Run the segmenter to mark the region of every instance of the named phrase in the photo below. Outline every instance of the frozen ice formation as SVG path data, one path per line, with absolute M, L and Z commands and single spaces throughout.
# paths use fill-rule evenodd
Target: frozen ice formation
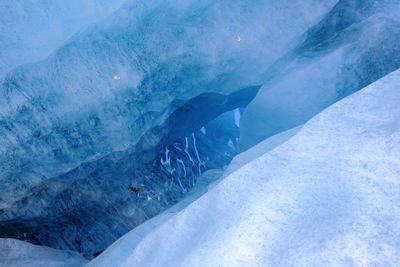
M 96 259 L 93 266 L 107 266 L 110 261 L 115 266 L 397 266 L 400 262 L 400 236 L 398 232 L 400 221 L 400 188 L 399 184 L 400 166 L 400 105 L 400 69 L 356 93 L 335 104 L 313 118 L 290 140 L 239 169 L 221 181 L 205 195 L 150 232 L 133 248 L 124 249 L 129 239 L 122 239 Z
M 85 164 L 65 174 L 48 180 L 32 188 L 27 196 L 16 202 L 10 207 L 1 213 L 0 234 L 6 237 L 13 237 L 48 246 L 61 249 L 72 249 L 83 253 L 85 257 L 91 258 L 97 253 L 103 250 L 119 237 L 178 201 L 184 195 L 200 182 L 199 177 L 206 170 L 212 168 L 221 168 L 228 163 L 236 153 L 235 145 L 239 135 L 239 130 L 234 121 L 234 112 L 231 111 L 221 115 L 203 127 L 205 132 L 197 131 L 188 136 L 176 140 L 170 145 L 160 150 L 155 159 L 145 163 L 139 163 L 143 154 L 138 156 L 135 151 L 129 150 L 125 152 L 114 153 L 100 160 Z M 137 188 L 140 192 L 135 193 L 132 188 Z
M 259 1 L 195 1 L 142 1 L 130 0 L 104 20 L 76 34 L 43 61 L 18 67 L 7 73 L 0 88 L 0 210 L 0 236 L 17 238 L 62 249 L 75 249 L 89 257 L 144 220 L 149 218 L 176 199 L 187 186 L 174 179 L 173 190 L 160 199 L 162 204 L 148 205 L 147 195 L 142 194 L 139 203 L 128 187 L 141 187 L 143 183 L 152 192 L 166 192 L 170 183 L 169 171 L 163 172 L 163 166 L 169 167 L 167 154 L 162 163 L 157 157 L 177 140 L 192 139 L 191 135 L 224 112 L 245 107 L 255 96 L 262 82 L 264 70 L 280 56 L 289 51 L 293 41 L 321 19 L 335 4 L 337 0 L 319 1 L 288 0 L 271 2 Z M 235 146 L 237 135 L 219 152 L 224 160 Z M 203 154 L 205 159 L 210 153 L 220 165 L 219 155 L 211 150 Z M 206 132 L 210 137 L 224 134 L 224 129 L 218 132 Z M 140 181 L 147 177 L 152 177 L 149 185 Z M 222 166 L 206 166 L 217 169 Z
M 129 1 L 110 18 L 78 34 L 44 61 L 36 64 L 22 66 L 7 74 L 1 87 L 0 119 L 1 123 L 0 142 L 0 161 L 4 163 L 1 178 L 6 191 L 13 192 L 1 205 L 7 205 L 26 193 L 15 188 L 23 189 L 27 179 L 33 185 L 66 172 L 86 162 L 96 160 L 113 152 L 124 150 L 137 143 L 144 134 L 157 126 L 161 126 L 176 109 L 191 99 L 206 93 L 210 104 L 214 98 L 219 100 L 214 105 L 224 105 L 224 95 L 261 83 L 261 72 L 289 46 L 292 39 L 299 36 L 333 6 L 336 1 L 280 1 L 269 3 L 256 1 L 250 5 L 244 0 L 234 4 L 224 1 L 188 1 L 179 5 L 172 1 Z M 153 133 L 146 140 L 145 147 L 154 146 L 162 136 Z M 242 34 L 242 40 L 239 45 L 235 40 L 238 32 L 247 32 L 249 36 Z M 263 46 L 264 42 L 270 42 L 271 46 Z M 182 112 L 190 114 L 191 108 Z
M 291 50 L 272 64 L 266 72 L 264 84 L 257 97 L 247 108 L 241 120 L 241 138 L 239 142 L 239 150 L 245 150 L 270 136 L 297 126 L 303 123 L 323 109 L 340 99 L 364 87 L 400 67 L 400 2 L 391 0 L 341 0 L 321 21 L 306 32 L 299 43 Z
M 282 133 L 278 134 L 265 140 L 247 151 L 236 156 L 225 170 L 218 169 L 208 170 L 199 177 L 198 182 L 178 203 L 151 219 L 142 224 L 134 229 L 107 248 L 106 252 L 90 262 L 87 266 L 108 266 L 117 264 L 119 261 L 116 262 L 115 259 L 123 259 L 129 256 L 136 246 L 150 233 L 156 228 L 158 227 L 206 193 L 222 180 L 227 175 L 259 157 L 283 143 L 295 135 L 301 128 L 300 126 Z M 235 111 L 236 119 L 238 116 Z
M 328 106 L 374 82 L 400 67 L 400 3 L 396 0 L 273 0 L 201 0 L 90 0 L 86 1 L 70 0 L 3 0 L 0 6 L 0 237 L 18 239 L 54 248 L 74 250 L 91 259 L 124 234 L 141 224 L 136 230 L 141 236 L 150 233 L 148 237 L 135 239 L 139 245 L 133 252 L 145 251 L 154 233 L 170 223 L 151 219 L 158 214 L 180 217 L 198 204 L 213 198 L 228 206 L 225 198 L 232 189 L 217 194 L 225 184 L 261 161 L 277 161 L 263 168 L 249 172 L 232 198 L 232 204 L 244 198 L 239 207 L 258 207 L 254 201 L 270 201 L 280 218 L 297 219 L 285 213 L 290 206 L 302 211 L 304 202 L 291 202 L 307 184 L 322 201 L 330 202 L 322 197 L 308 175 L 321 170 L 321 190 L 325 190 L 329 165 L 336 160 L 343 165 L 343 159 L 324 150 L 320 162 L 313 158 L 304 163 L 304 177 L 300 173 L 286 193 L 283 188 L 292 176 L 281 161 L 288 155 L 280 151 L 291 144 L 299 160 L 315 150 L 296 140 L 321 140 L 312 134 L 304 136 L 317 119 L 326 115 L 330 108 L 300 130 L 302 124 Z M 269 193 L 268 182 L 245 186 L 265 174 L 289 202 L 288 207 L 284 206 L 281 198 L 271 191 L 271 196 L 257 194 L 258 190 Z M 219 207 L 208 212 L 216 230 L 222 224 L 229 226 L 228 218 L 216 218 Z M 177 249 L 170 255 L 186 254 L 175 241 L 190 244 L 177 238 L 168 249 Z M 221 178 L 209 187 L 211 169 L 219 174 L 228 167 Z M 337 176 L 350 170 L 348 165 L 340 166 L 331 173 Z M 353 204 L 362 211 L 363 200 L 345 201 L 344 206 Z M 183 211 L 177 212 L 201 194 L 207 195 Z M 339 179 L 345 186 L 343 193 L 355 194 L 351 186 Z M 323 226 L 325 209 L 310 205 L 320 213 Z M 344 144 L 334 149 L 340 153 L 352 146 Z M 226 249 L 240 236 L 240 230 L 227 244 Z M 265 160 L 267 150 L 278 158 Z M 277 255 L 281 252 L 279 243 L 271 251 Z M 337 139 L 346 140 L 339 127 Z M 244 193 L 256 192 L 245 202 Z M 323 161 L 325 165 L 314 170 L 313 165 Z M 221 242 L 227 240 L 226 232 L 221 231 Z M 333 127 L 347 122 L 337 119 Z M 337 134 L 330 129 L 320 133 Z M 255 253 L 249 250 L 243 260 Z M 238 214 L 228 207 L 227 214 Z M 211 235 L 206 228 L 204 238 Z M 146 253 L 138 261 L 146 261 Z M 186 260 L 196 262 L 191 255 Z M 256 214 L 255 221 L 263 219 Z
M 5 0 L 0 2 L 0 79 L 11 69 L 20 65 L 35 62 L 43 59 L 79 31 L 91 24 L 104 18 L 112 13 L 121 6 L 123 0 L 70 0 L 66 1 L 54 0 Z
M 51 267 L 79 267 L 84 265 L 88 262 L 82 256 L 75 252 L 58 250 L 46 247 L 33 245 L 26 242 L 13 239 L 0 239 L 0 266 L 17 267 L 44 267 L 42 266 Z

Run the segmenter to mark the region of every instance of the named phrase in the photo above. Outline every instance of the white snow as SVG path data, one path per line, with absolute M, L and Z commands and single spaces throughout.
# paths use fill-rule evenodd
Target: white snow
M 202 197 L 164 223 L 156 227 L 135 246 L 125 247 L 130 238 L 126 236 L 115 243 L 113 251 L 125 249 L 124 253 L 113 253 L 106 251 L 93 266 L 107 266 L 111 262 L 116 266 L 400 266 L 400 153 L 400 69 L 359 92 L 333 105 L 309 121 L 296 136 L 285 143 L 241 168 L 224 179 Z
M 261 156 L 267 152 L 274 149 L 291 138 L 298 133 L 301 129 L 303 125 L 296 127 L 278 134 L 266 139 L 255 146 L 241 153 L 234 158 L 229 165 L 225 171 L 225 175 L 231 174 L 231 173 L 245 165 Z
M 131 231 L 118 240 L 103 253 L 86 265 L 96 267 L 105 266 L 117 266 L 123 263 L 126 257 L 128 257 L 133 249 L 152 231 L 170 219 L 175 215 L 207 192 L 210 185 L 214 183 L 218 178 L 222 176 L 222 170 L 208 170 L 199 179 L 199 181 L 191 191 L 177 204 L 168 209 L 159 215 L 147 221 Z
M 82 256 L 75 252 L 70 251 L 58 250 L 47 247 L 34 245 L 26 242 L 13 239 L 0 239 L 0 266 L 36 267 L 76 267 L 83 266 L 87 261 Z

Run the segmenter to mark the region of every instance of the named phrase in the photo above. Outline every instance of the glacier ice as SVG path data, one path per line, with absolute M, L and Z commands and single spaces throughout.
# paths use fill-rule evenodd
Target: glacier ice
M 0 113 L 1 129 L 0 136 L 0 162 L 5 162 L 1 177 L 6 191 L 13 192 L 0 205 L 7 205 L 25 194 L 23 188 L 27 179 L 33 185 L 66 172 L 84 163 L 98 159 L 113 152 L 124 150 L 137 143 L 142 136 L 153 128 L 160 125 L 183 103 L 199 95 L 212 92 L 224 95 L 243 88 L 260 84 L 262 70 L 289 46 L 292 39 L 298 37 L 308 28 L 315 23 L 334 5 L 336 1 L 280 1 L 274 2 L 254 1 L 250 6 L 246 0 L 233 3 L 222 1 L 187 1 L 185 5 L 177 5 L 172 1 L 129 1 L 111 17 L 77 35 L 45 60 L 37 64 L 21 66 L 8 73 L 1 86 Z M 240 44 L 235 41 L 238 32 L 243 32 Z M 112 79 L 116 74 L 120 79 Z M 264 43 L 272 44 L 265 48 Z M 283 19 L 287 15 L 291 20 Z
M 235 146 L 229 146 L 229 142 L 236 142 L 239 135 L 239 129 L 235 124 L 233 111 L 221 115 L 204 126 L 206 134 L 201 131 L 194 132 L 185 137 L 176 140 L 170 145 L 159 150 L 154 160 L 140 162 L 144 155 L 133 150 L 116 153 L 97 161 L 83 165 L 65 174 L 48 180 L 28 191 L 28 195 L 1 212 L 0 235 L 4 237 L 13 237 L 60 249 L 70 249 L 81 252 L 85 257 L 90 258 L 95 254 L 103 250 L 119 237 L 178 201 L 189 191 L 198 184 L 203 182 L 199 176 L 208 169 L 215 168 L 221 168 L 228 163 L 236 153 Z M 140 188 L 141 192 L 136 194 L 128 189 L 133 186 Z
M 299 133 L 285 143 L 234 172 L 216 185 L 212 190 L 146 235 L 137 246 L 118 254 L 104 252 L 95 262 L 97 266 L 109 266 L 105 263 L 112 261 L 115 266 L 308 266 L 397 266 L 400 262 L 400 236 L 398 232 L 400 211 L 399 163 L 400 153 L 400 89 L 400 69 L 328 108 L 305 124 Z M 123 251 L 124 243 L 130 241 L 123 238 L 115 245 Z
M 282 133 L 278 134 L 275 136 L 271 137 L 247 151 L 236 156 L 225 170 L 217 169 L 208 170 L 199 177 L 198 182 L 178 203 L 153 218 L 148 220 L 131 231 L 107 248 L 106 252 L 90 262 L 87 266 L 107 266 L 116 265 L 119 261 L 123 261 L 126 256 L 127 258 L 133 249 L 152 231 L 158 227 L 206 193 L 221 181 L 226 176 L 236 170 L 283 143 L 300 131 L 301 127 L 297 127 Z M 235 124 L 236 125 L 239 112 L 238 110 L 234 110 Z
M 0 5 L 0 39 L 0 76 L 4 75 L 0 88 L 0 237 L 12 237 L 56 248 L 76 250 L 90 258 L 128 231 L 163 211 L 187 195 L 177 206 L 181 208 L 204 192 L 207 170 L 224 168 L 236 153 L 240 128 L 239 148 L 243 151 L 253 147 L 235 158 L 225 174 L 235 175 L 238 168 L 251 168 L 253 160 L 271 148 L 270 155 L 280 151 L 278 145 L 292 137 L 307 120 L 331 104 L 377 80 L 400 66 L 399 2 L 395 0 L 348 0 L 218 1 L 128 0 L 123 4 L 122 0 L 58 1 L 6 0 Z M 145 225 L 141 228 L 148 232 L 154 229 Z M 221 187 L 219 180 L 210 187 Z
M 265 74 L 265 82 L 257 97 L 247 108 L 243 115 L 241 122 L 241 137 L 239 143 L 240 150 L 243 151 L 270 136 L 302 124 L 323 109 L 340 99 L 364 87 L 400 67 L 400 2 L 389 0 L 378 1 L 372 0 L 342 0 L 317 24 L 306 32 L 297 46 L 280 58 L 269 67 Z
M 175 179 L 173 193 L 168 194 L 164 204 L 145 207 L 141 200 L 137 209 L 125 204 L 135 202 L 135 197 L 128 194 L 127 187 L 145 177 L 142 172 L 150 176 L 160 151 L 179 139 L 189 136 L 221 113 L 246 106 L 252 99 L 261 85 L 265 68 L 290 49 L 293 40 L 298 38 L 309 28 L 316 23 L 336 4 L 337 0 L 319 1 L 288 0 L 271 2 L 259 1 L 201 1 L 187 1 L 178 4 L 174 1 L 143 1 L 129 0 L 108 18 L 77 33 L 41 62 L 20 66 L 7 73 L 0 87 L 0 183 L 0 211 L 1 236 L 22 238 L 27 233 L 29 241 L 54 247 L 74 249 L 89 255 L 96 249 L 101 249 L 137 224 L 157 213 L 183 190 Z M 157 174 L 153 178 L 154 191 L 165 192 L 169 182 L 168 169 L 160 179 L 161 170 L 157 165 Z M 86 236 L 78 234 L 82 227 L 95 228 L 85 232 Z M 104 221 L 95 225 L 96 216 L 101 216 Z M 228 153 L 236 141 L 232 139 L 228 144 Z M 120 199 L 115 192 L 123 192 Z M 49 5 L 57 2 L 43 1 Z M 54 235 L 50 234 L 51 229 L 56 230 Z M 131 220 L 122 220 L 125 216 Z M 108 233 L 102 236 L 97 233 Z
M 26 242 L 13 239 L 0 239 L 0 266 L 17 267 L 44 267 L 42 266 L 51 267 L 77 267 L 85 265 L 88 262 L 82 256 L 75 252 L 58 250 L 46 247 L 33 245 Z
M 37 0 L 7 0 L 0 2 L 0 80 L 11 69 L 20 65 L 35 62 L 43 59 L 84 27 L 89 25 L 106 17 L 119 8 L 124 0 L 88 0 L 84 1 L 76 0 L 61 1 Z

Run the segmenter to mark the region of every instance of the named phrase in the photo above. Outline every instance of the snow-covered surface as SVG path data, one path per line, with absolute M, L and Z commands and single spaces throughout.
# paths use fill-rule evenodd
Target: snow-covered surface
M 37 246 L 26 242 L 13 239 L 0 239 L 0 266 L 27 267 L 76 267 L 83 266 L 87 261 L 82 256 L 75 252 L 59 250 L 41 246 Z
M 302 125 L 291 129 L 275 135 L 265 140 L 245 151 L 236 156 L 231 162 L 225 171 L 224 175 L 228 175 L 245 165 L 261 156 L 269 151 L 274 149 L 288 140 L 298 133 L 302 129 Z
M 106 266 L 105 262 L 115 262 L 114 266 L 398 266 L 400 262 L 400 144 L 400 69 L 359 92 L 333 105 L 309 121 L 295 137 L 228 176 L 209 192 L 147 235 L 128 255 L 117 255 L 105 252 L 102 259 L 96 266 Z M 125 246 L 123 241 L 118 246 Z
M 157 216 L 147 221 L 128 233 L 118 240 L 106 250 L 106 252 L 101 254 L 89 263 L 86 266 L 114 266 L 118 264 L 119 260 L 129 257 L 132 250 L 152 231 L 167 221 L 180 211 L 182 210 L 207 192 L 210 185 L 211 184 L 216 181 L 222 176 L 223 172 L 222 170 L 209 170 L 200 177 L 195 187 L 178 203 Z

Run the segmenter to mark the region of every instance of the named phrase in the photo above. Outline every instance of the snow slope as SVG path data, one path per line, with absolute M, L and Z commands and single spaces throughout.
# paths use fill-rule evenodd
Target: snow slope
M 400 70 L 397 70 L 359 92 L 333 105 L 309 121 L 294 138 L 228 176 L 208 193 L 149 234 L 127 257 L 112 256 L 116 266 L 332 266 L 398 266 L 400 262 L 400 235 L 398 231 L 400 224 L 400 104 Z M 103 256 L 107 259 L 107 251 Z M 100 261 L 96 266 L 102 266 Z
M 245 151 L 236 156 L 231 162 L 225 171 L 225 175 L 228 175 L 245 165 L 256 159 L 264 154 L 269 151 L 272 150 L 285 142 L 297 134 L 301 129 L 302 125 L 280 133 L 268 138 L 265 140 Z

